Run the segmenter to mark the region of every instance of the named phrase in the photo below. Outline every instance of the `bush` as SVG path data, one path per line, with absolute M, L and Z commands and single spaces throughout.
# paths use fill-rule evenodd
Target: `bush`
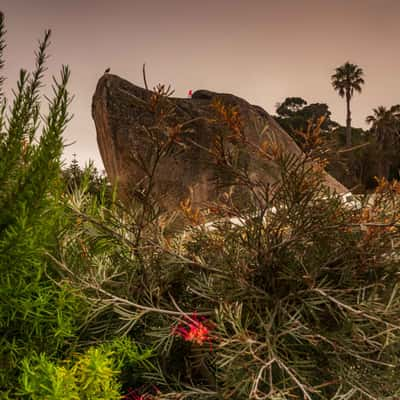
M 149 351 L 141 352 L 133 342 L 125 338 L 116 340 L 109 344 L 105 344 L 94 347 L 89 347 L 83 354 L 74 354 L 70 360 L 59 361 L 55 362 L 51 361 L 43 354 L 34 354 L 23 360 L 21 383 L 21 396 L 26 396 L 30 399 L 35 400 L 51 399 L 56 400 L 107 400 L 120 399 L 121 385 L 118 380 L 122 368 L 151 365 L 146 361 L 152 355 Z
M 391 399 L 400 396 L 399 372 L 400 304 L 396 299 L 399 280 L 399 202 L 400 184 L 381 181 L 373 198 L 363 200 L 360 208 L 344 205 L 339 196 L 328 191 L 324 185 L 324 162 L 312 151 L 314 159 L 292 157 L 272 143 L 265 143 L 258 149 L 241 134 L 235 143 L 228 141 L 232 132 L 227 128 L 226 137 L 218 142 L 219 148 L 210 150 L 223 170 L 229 172 L 230 185 L 237 185 L 243 195 L 238 204 L 227 192 L 223 203 L 209 204 L 202 209 L 194 209 L 189 200 L 183 203 L 180 218 L 185 220 L 185 230 L 176 230 L 175 214 L 159 213 L 149 182 L 148 203 L 132 203 L 128 210 L 115 204 L 111 209 L 97 202 L 95 208 L 91 197 L 86 191 L 77 191 L 68 199 L 80 229 L 67 229 L 64 234 L 59 266 L 66 281 L 81 291 L 92 304 L 91 316 L 85 326 L 89 333 L 127 334 L 156 347 L 159 371 L 143 375 L 143 382 L 156 384 L 161 391 L 156 398 L 267 399 Z M 236 152 L 261 155 L 260 168 L 268 168 L 271 159 L 277 164 L 281 173 L 281 180 L 273 186 L 247 175 L 245 167 L 234 163 Z M 200 223 L 208 219 L 214 221 L 210 229 Z M 229 222 L 233 216 L 239 223 Z M 156 170 L 150 164 L 146 170 Z
M 116 378 L 119 372 L 116 368 L 109 352 L 104 352 L 99 349 L 94 348 L 90 348 L 76 360 L 74 364 L 65 366 L 57 365 L 47 359 L 45 355 L 33 355 L 29 360 L 25 359 L 23 363 L 22 386 L 23 391 L 21 395 L 25 395 L 33 400 L 54 399 L 82 400 L 80 399 L 95 400 L 111 400 L 120 398 L 119 391 L 120 388 Z
M 60 229 L 65 208 L 61 201 L 63 187 L 60 178 L 60 159 L 63 147 L 62 134 L 69 119 L 67 109 L 70 99 L 67 87 L 70 74 L 68 67 L 62 67 L 60 80 L 54 80 L 52 97 L 49 101 L 48 115 L 40 115 L 40 88 L 45 69 L 46 53 L 51 32 L 47 31 L 36 55 L 36 67 L 31 75 L 22 69 L 13 101 L 7 111 L 8 104 L 2 93 L 0 97 L 1 108 L 0 117 L 0 315 L 1 325 L 0 354 L 0 389 L 5 397 L 15 393 L 20 360 L 32 352 L 45 352 L 50 355 L 55 355 L 74 341 L 80 321 L 78 316 L 83 310 L 83 304 L 67 285 L 56 283 L 56 275 L 51 271 L 49 259 L 45 253 L 57 248 L 57 235 Z M 3 66 L 4 34 L 4 16 L 0 12 L 0 66 Z M 42 117 L 45 123 L 39 123 Z

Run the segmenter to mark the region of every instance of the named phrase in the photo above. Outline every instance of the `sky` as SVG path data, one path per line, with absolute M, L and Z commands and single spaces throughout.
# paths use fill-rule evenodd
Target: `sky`
M 218 92 L 232 93 L 264 108 L 271 114 L 275 113 L 276 105 L 287 97 L 302 96 L 308 103 L 323 102 L 329 105 L 333 119 L 345 125 L 345 103 L 332 88 L 330 78 L 337 66 L 349 61 L 363 68 L 366 82 L 361 95 L 356 94 L 352 101 L 353 126 L 366 128 L 365 119 L 378 105 L 389 106 L 400 103 L 400 0 L 149 0 L 1 0 L 0 8 L 5 14 L 7 32 L 5 58 L 6 93 L 11 99 L 11 89 L 15 87 L 20 67 L 32 71 L 37 42 L 43 35 L 45 29 L 52 28 L 52 35 L 45 93 L 49 93 L 51 76 L 59 74 L 61 64 L 69 64 L 72 74 L 69 88 L 75 97 L 70 109 L 73 117 L 65 132 L 65 161 L 69 162 L 74 152 L 82 166 L 91 158 L 99 169 L 103 168 L 96 140 L 96 131 L 91 115 L 91 100 L 98 80 L 106 68 L 111 67 L 111 72 L 143 87 L 142 66 L 146 62 L 147 79 L 150 87 L 160 83 L 171 84 L 177 97 L 186 97 L 189 90 L 206 89 Z

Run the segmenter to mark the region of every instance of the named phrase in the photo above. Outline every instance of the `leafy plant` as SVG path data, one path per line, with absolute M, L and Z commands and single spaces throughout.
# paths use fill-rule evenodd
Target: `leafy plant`
M 149 360 L 153 356 L 150 350 L 143 351 L 129 338 L 116 339 L 112 342 L 90 347 L 83 353 L 73 353 L 70 359 L 53 361 L 44 354 L 38 355 L 34 353 L 22 361 L 21 389 L 19 395 L 34 400 L 52 399 L 89 400 L 105 400 L 120 399 L 121 384 L 118 378 L 124 369 L 130 368 L 149 369 L 153 368 Z
M 157 207 L 150 184 L 143 199 L 147 204 L 132 203 L 128 209 L 116 204 L 111 209 L 97 202 L 95 208 L 88 192 L 78 190 L 69 197 L 69 205 L 79 223 L 79 229 L 65 229 L 58 264 L 65 281 L 81 291 L 92 306 L 89 318 L 84 325 L 88 333 L 130 335 L 154 346 L 157 356 L 157 369 L 144 375 L 144 383 L 156 384 L 160 391 L 156 398 L 267 399 L 391 399 L 399 395 L 400 303 L 396 300 L 399 281 L 399 184 L 380 180 L 374 198 L 360 200 L 361 207 L 343 204 L 340 196 L 329 191 L 324 184 L 326 162 L 317 150 L 300 157 L 288 154 L 273 142 L 262 143 L 260 147 L 248 141 L 242 130 L 239 114 L 220 102 L 213 105 L 226 125 L 226 131 L 209 151 L 218 166 L 229 173 L 229 185 L 236 185 L 242 194 L 240 199 L 231 198 L 228 189 L 222 201 L 195 208 L 188 199 L 180 205 L 184 229 L 176 229 L 175 214 L 151 213 Z M 245 165 L 238 162 L 240 154 L 259 154 L 259 168 L 267 170 L 273 161 L 280 172 L 280 180 L 273 185 L 247 173 Z M 317 138 L 319 133 L 310 129 L 304 137 Z M 142 169 L 157 172 L 155 165 Z M 181 146 L 185 139 L 179 136 L 177 146 Z M 170 138 L 168 145 L 173 147 L 175 138 Z M 157 126 L 149 132 L 163 131 Z M 162 104 L 170 105 L 165 97 Z
M 35 354 L 28 359 L 24 359 L 22 370 L 22 386 L 21 395 L 33 400 L 53 399 L 84 400 L 111 400 L 120 398 L 119 392 L 120 388 L 117 378 L 119 371 L 115 361 L 112 357 L 112 352 L 97 348 L 92 347 L 78 357 L 74 363 L 66 362 L 62 365 L 58 365 L 48 360 L 44 353 L 38 356 Z
M 83 311 L 83 304 L 67 285 L 55 283 L 56 275 L 51 270 L 49 261 L 44 252 L 56 249 L 57 237 L 65 208 L 61 201 L 63 189 L 60 178 L 61 164 L 60 159 L 63 147 L 62 134 L 70 118 L 67 110 L 71 99 L 67 86 L 70 74 L 68 67 L 62 66 L 60 79 L 53 82 L 53 95 L 48 101 L 48 115 L 41 114 L 41 98 L 40 93 L 51 32 L 46 31 L 36 56 L 36 67 L 32 73 L 21 70 L 12 105 L 8 103 L 1 93 L 0 126 L 0 317 L 1 322 L 0 357 L 0 391 L 11 396 L 15 391 L 20 359 L 34 351 L 56 354 L 75 338 L 79 324 L 78 314 Z M 4 66 L 3 51 L 5 47 L 4 15 L 0 12 L 0 66 Z

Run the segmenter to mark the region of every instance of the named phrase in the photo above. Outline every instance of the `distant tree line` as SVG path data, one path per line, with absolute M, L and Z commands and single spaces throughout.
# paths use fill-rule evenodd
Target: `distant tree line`
M 323 144 L 330 153 L 330 163 L 327 168 L 328 172 L 348 187 L 359 192 L 369 191 L 376 186 L 378 177 L 384 177 L 389 180 L 400 178 L 400 159 L 398 155 L 400 151 L 400 105 L 396 104 L 389 107 L 379 106 L 373 109 L 371 115 L 366 116 L 366 122 L 370 125 L 369 129 L 355 128 L 351 126 L 351 115 L 350 102 L 355 92 L 361 93 L 364 82 L 364 72 L 359 66 L 347 62 L 337 68 L 331 78 L 332 86 L 340 96 L 346 99 L 346 127 L 331 119 L 331 111 L 326 103 L 309 103 L 301 97 L 288 97 L 281 103 L 277 105 L 275 118 L 279 123 L 293 138 L 302 149 L 306 150 L 304 132 L 319 123 Z

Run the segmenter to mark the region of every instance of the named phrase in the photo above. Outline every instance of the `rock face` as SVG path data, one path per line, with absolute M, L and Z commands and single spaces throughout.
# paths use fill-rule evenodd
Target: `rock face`
M 301 150 L 291 138 L 265 110 L 231 94 L 223 94 L 202 90 L 194 92 L 191 99 L 156 97 L 153 92 L 137 86 L 115 75 L 105 74 L 100 79 L 93 97 L 92 112 L 96 127 L 98 144 L 107 174 L 112 182 L 118 181 L 119 194 L 125 202 L 140 192 L 140 185 L 149 185 L 148 176 L 160 149 L 156 143 L 164 143 L 179 131 L 179 139 L 175 141 L 161 157 L 150 183 L 153 193 L 159 196 L 162 205 L 167 209 L 172 209 L 191 194 L 194 203 L 216 200 L 223 189 L 218 188 L 218 171 L 209 151 L 215 144 L 216 138 L 226 136 L 227 123 L 216 117 L 215 100 L 227 107 L 234 107 L 239 112 L 242 130 L 248 141 L 257 145 L 265 142 L 277 144 L 287 152 L 302 156 Z M 243 159 L 250 174 L 259 177 L 266 182 L 272 183 L 279 180 L 279 169 L 271 161 L 267 170 L 257 171 L 256 152 L 248 155 Z M 333 190 L 340 194 L 349 191 L 331 176 L 326 173 L 326 184 Z

